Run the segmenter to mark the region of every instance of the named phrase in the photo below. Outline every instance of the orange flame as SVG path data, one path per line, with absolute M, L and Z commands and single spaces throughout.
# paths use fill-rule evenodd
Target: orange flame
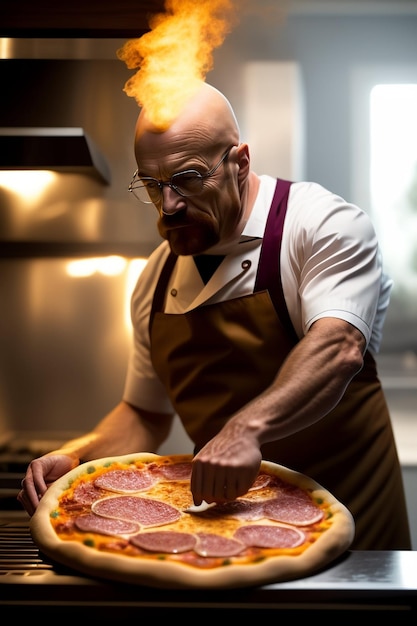
M 141 107 L 146 107 L 148 117 L 155 126 L 162 131 L 168 128 L 180 111 L 186 101 L 213 67 L 212 51 L 221 45 L 235 23 L 234 6 L 236 0 L 165 0 L 165 13 L 156 14 L 149 19 L 150 31 L 140 38 L 127 41 L 117 54 L 129 69 L 137 69 L 136 74 L 126 82 L 124 89 L 128 96 L 134 97 Z

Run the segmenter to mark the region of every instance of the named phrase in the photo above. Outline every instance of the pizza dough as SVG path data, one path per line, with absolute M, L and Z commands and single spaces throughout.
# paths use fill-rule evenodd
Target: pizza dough
M 87 462 L 70 471 L 49 487 L 31 520 L 31 534 L 39 549 L 53 560 L 82 573 L 96 577 L 161 588 L 234 588 L 272 583 L 304 577 L 326 566 L 348 549 L 354 537 L 354 521 L 348 509 L 316 482 L 304 475 L 267 461 L 262 461 L 259 475 L 248 493 L 234 501 L 213 506 L 197 512 L 186 512 L 193 503 L 190 489 L 191 455 L 162 456 L 154 454 L 139 453 Z

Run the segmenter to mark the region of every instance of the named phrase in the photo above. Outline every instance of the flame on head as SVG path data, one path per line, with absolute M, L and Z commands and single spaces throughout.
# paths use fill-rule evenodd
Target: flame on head
M 221 45 L 234 23 L 234 0 L 166 0 L 165 5 L 166 13 L 157 14 L 150 18 L 149 24 L 151 30 L 140 38 L 127 41 L 117 54 L 129 69 L 137 69 L 136 74 L 126 82 L 124 89 L 128 96 L 134 97 L 139 105 L 145 109 L 148 119 L 160 131 L 166 130 L 178 115 L 186 102 L 196 91 L 213 65 L 212 51 Z

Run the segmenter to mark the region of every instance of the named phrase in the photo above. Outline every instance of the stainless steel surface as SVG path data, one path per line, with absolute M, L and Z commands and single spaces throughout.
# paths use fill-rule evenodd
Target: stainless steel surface
M 61 127 L 57 128 L 41 127 L 9 127 L 0 129 L 0 169 L 11 170 L 48 170 L 86 174 L 97 178 L 101 183 L 110 184 L 110 171 L 105 158 L 93 141 L 83 129 L 75 127 L 69 128 Z
M 348 611 L 358 615 L 381 614 L 387 612 L 400 624 L 411 624 L 417 614 L 417 552 L 348 552 L 330 567 L 312 576 L 288 582 L 234 590 L 174 590 L 149 588 L 84 577 L 66 567 L 55 564 L 43 557 L 31 539 L 27 514 L 4 512 L 0 517 L 0 606 L 13 607 L 13 618 L 42 614 L 49 617 L 67 614 L 86 617 L 91 615 L 105 619 L 120 619 L 136 615 L 143 617 L 148 610 L 153 619 L 169 611 L 192 613 L 204 609 L 214 613 L 259 610 L 264 616 L 280 611 L 283 615 L 313 610 L 317 615 Z

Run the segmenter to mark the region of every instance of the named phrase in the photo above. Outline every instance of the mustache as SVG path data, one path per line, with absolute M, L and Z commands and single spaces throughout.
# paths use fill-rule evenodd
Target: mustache
M 212 222 L 209 215 L 202 211 L 191 211 L 188 207 L 182 210 L 171 214 L 164 213 L 162 209 L 160 210 L 159 226 L 167 230 L 173 228 L 191 226 L 210 226 Z
M 161 224 L 169 228 L 171 226 L 179 226 L 188 225 L 190 222 L 195 220 L 190 220 L 186 213 L 186 209 L 182 210 L 172 214 L 166 213 L 162 210 L 160 212 L 160 218 L 159 220 Z
M 218 225 L 211 215 L 203 211 L 196 209 L 193 213 L 188 209 L 183 210 L 168 216 L 161 214 L 157 224 L 159 233 L 162 238 L 169 241 L 176 253 L 180 250 L 183 255 L 187 249 L 186 254 L 195 253 L 199 253 L 217 243 L 219 239 Z M 190 243 L 194 240 L 194 244 Z

